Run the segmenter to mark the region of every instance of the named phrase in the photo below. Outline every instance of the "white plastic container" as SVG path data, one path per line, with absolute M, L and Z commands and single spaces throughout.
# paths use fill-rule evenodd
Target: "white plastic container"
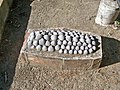
M 103 26 L 107 26 L 113 23 L 119 14 L 119 10 L 120 12 L 119 7 L 119 1 L 115 0 L 101 0 L 98 11 L 95 21 L 96 23 Z

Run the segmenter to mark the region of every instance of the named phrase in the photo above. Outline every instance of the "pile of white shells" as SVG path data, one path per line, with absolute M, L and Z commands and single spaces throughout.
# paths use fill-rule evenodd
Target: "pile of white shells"
M 39 51 L 45 51 L 52 52 L 56 51 L 60 53 L 69 54 L 81 54 L 86 55 L 92 53 L 96 51 L 98 46 L 97 45 L 97 38 L 94 36 L 80 32 L 75 31 L 55 30 L 40 30 L 42 31 L 37 31 L 31 32 L 29 37 L 28 38 L 27 45 L 28 49 L 33 49 Z

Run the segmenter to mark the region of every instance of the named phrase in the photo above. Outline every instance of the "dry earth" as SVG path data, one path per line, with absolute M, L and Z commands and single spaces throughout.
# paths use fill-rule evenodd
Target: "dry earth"
M 100 0 L 45 0 L 36 0 L 32 2 L 28 0 L 14 0 L 13 7 L 12 5 L 11 10 L 5 26 L 5 30 L 2 41 L 0 51 L 0 90 L 120 90 L 120 33 L 119 29 L 118 31 L 114 30 L 109 27 L 102 27 L 98 25 L 96 25 L 94 21 L 96 15 Z M 24 36 L 25 30 L 28 29 L 44 28 L 48 28 L 50 27 L 63 27 L 76 29 L 80 30 L 89 31 L 103 36 L 103 58 L 100 69 L 87 71 L 86 72 L 76 71 L 68 70 L 70 71 L 58 71 L 43 67 L 31 65 L 27 62 L 23 63 L 22 64 L 21 59 L 18 59 Z

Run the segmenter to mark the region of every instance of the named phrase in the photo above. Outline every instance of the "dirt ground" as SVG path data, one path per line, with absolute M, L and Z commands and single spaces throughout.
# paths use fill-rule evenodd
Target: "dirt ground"
M 32 2 L 28 0 L 14 0 L 9 16 L 6 22 L 5 29 L 0 49 L 0 90 L 120 90 L 120 31 L 118 30 L 119 31 L 114 30 L 109 27 L 102 27 L 98 25 L 96 25 L 94 21 L 99 3 L 100 0 L 73 0 L 59 0 L 36 0 Z M 21 63 L 20 59 L 18 59 L 20 50 L 22 46 L 22 42 L 24 41 L 24 36 L 26 29 L 47 28 L 49 27 L 61 27 L 72 28 L 80 30 L 89 31 L 95 33 L 99 35 L 102 35 L 103 41 L 103 58 L 100 69 L 87 71 L 86 72 L 76 71 L 60 71 L 52 70 L 46 67 L 34 66 L 27 63 Z

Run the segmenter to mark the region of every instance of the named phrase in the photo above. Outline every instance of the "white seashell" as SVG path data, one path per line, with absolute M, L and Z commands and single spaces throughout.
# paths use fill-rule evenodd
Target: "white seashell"
M 52 32 L 48 32 L 48 35 L 51 35 L 49 36 L 53 35 Z
M 74 34 L 70 35 L 72 36 L 72 38 L 76 36 Z
M 70 33 L 68 34 L 73 34 L 73 32 L 71 31 L 67 31 Z
M 62 45 L 62 41 L 58 40 L 57 43 L 57 45 Z
M 59 35 L 63 35 L 63 32 L 59 31 L 58 33 Z
M 51 40 L 54 40 L 52 41 L 57 40 L 57 35 L 52 35 L 51 38 Z
M 33 40 L 34 39 L 34 35 L 32 36 L 31 37 L 30 35 L 29 40 Z
M 85 39 L 90 39 L 88 35 L 85 35 Z
M 57 52 L 60 48 L 59 44 L 58 46 L 57 44 L 55 47 L 55 50 L 57 50 Z
M 85 50 L 88 50 L 89 49 L 88 46 L 85 46 Z
M 68 36 L 69 35 L 68 32 L 65 32 L 65 36 Z
M 72 42 L 70 41 L 69 40 L 68 45 L 72 45 Z
M 78 50 L 81 48 L 78 46 L 76 46 L 75 49 Z
M 63 53 L 66 54 L 69 52 L 65 49 Z
M 39 31 L 35 31 L 35 35 L 37 35 L 41 33 Z
M 69 50 L 69 52 L 68 50 L 69 54 L 73 54 L 73 50 Z
M 96 45 L 96 42 L 94 41 L 92 41 L 92 45 Z
M 60 35 L 58 36 L 59 40 L 64 40 L 64 35 Z
M 63 32 L 66 34 L 68 34 L 68 31 Z
M 88 44 L 88 47 L 91 48 L 93 46 L 90 44 Z
M 48 35 L 44 35 L 44 38 L 45 40 L 49 40 L 50 39 Z
M 37 46 L 38 45 L 38 41 L 36 40 L 34 40 L 33 43 L 34 46 Z
M 82 45 L 81 42 L 78 42 L 77 45 L 80 46 Z
M 49 52 L 53 52 L 54 51 L 54 47 L 53 46 L 49 46 L 48 49 Z
M 78 37 L 80 36 L 76 33 L 74 33 L 75 37 L 79 38 Z
M 75 31 L 74 34 L 77 35 L 77 31 Z
M 61 48 L 59 51 L 60 54 L 64 52 L 63 51 Z
M 89 39 L 86 39 L 87 44 L 88 43 L 91 43 L 91 39 L 87 38 Z
M 65 40 L 63 40 L 63 44 L 66 45 L 67 43 L 67 41 Z
M 81 33 L 80 38 L 84 39 L 84 34 L 83 36 Z
M 36 33 L 32 32 L 31 31 L 30 36 L 34 36 L 35 34 Z
M 71 31 L 70 34 L 69 32 L 70 36 L 74 37 L 74 35 Z
M 91 47 L 88 51 L 90 52 L 88 53 L 92 53 L 93 51 L 93 49 Z
M 68 30 L 69 35 L 71 32 L 73 32 Z
M 92 48 L 95 52 L 96 48 L 94 45 Z
M 56 41 L 53 41 L 52 40 L 51 45 L 55 46 L 56 45 Z
M 62 29 L 61 32 L 65 33 L 64 29 L 63 31 Z
M 40 30 L 40 33 L 44 32 L 42 31 L 44 30 Z
M 80 49 L 83 50 L 84 50 L 84 46 L 81 46 Z
M 50 41 L 46 41 L 45 45 L 48 46 L 50 46 Z
M 44 45 L 45 43 L 45 41 L 42 37 L 39 41 L 40 46 L 41 45 Z
M 75 48 L 75 46 L 71 46 L 71 49 L 74 50 Z
M 44 45 L 43 44 L 42 51 L 47 51 L 47 47 Z
M 54 30 L 53 35 L 57 35 L 59 34 L 55 31 Z
M 72 33 L 76 33 L 76 31 L 72 31 Z
M 76 46 L 78 44 L 75 42 L 73 42 L 73 46 Z
M 87 43 L 83 42 L 82 46 L 83 44 L 83 46 L 87 46 Z
M 43 32 L 40 33 L 43 35 L 45 35 L 46 34 L 44 30 Z
M 74 42 L 78 42 L 78 38 L 77 37 L 73 37 L 73 40 Z
M 32 41 L 29 41 L 27 44 L 29 49 L 32 45 Z
M 78 53 L 81 54 L 83 53 L 82 50 L 79 50 Z
M 85 42 L 85 39 L 84 38 L 80 38 L 81 43 L 82 42 Z
M 71 37 L 70 36 L 66 36 L 66 39 L 67 41 L 71 41 Z
M 42 38 L 42 34 L 37 34 L 35 38 L 36 40 L 40 40 L 38 39 Z
M 91 40 L 95 40 L 93 36 L 90 36 Z
M 83 52 L 84 55 L 87 55 L 88 53 L 87 49 L 86 51 L 85 49 Z
M 61 47 L 61 49 L 65 49 L 65 45 L 62 44 Z
M 84 37 L 85 34 L 83 33 L 80 34 Z
M 74 52 L 74 54 L 78 54 L 77 50 L 74 50 L 73 54 Z
M 49 31 L 51 31 L 53 34 L 54 30 L 53 29 Z
M 56 31 L 59 35 L 60 30 L 61 29 L 57 29 Z
M 42 47 L 39 45 L 37 46 L 36 47 L 37 51 L 41 51 Z
M 81 32 L 77 32 L 78 35 L 81 35 Z
M 35 46 L 33 45 L 29 48 L 31 49 L 35 49 Z
M 67 45 L 66 48 L 68 50 L 70 50 L 70 45 Z

